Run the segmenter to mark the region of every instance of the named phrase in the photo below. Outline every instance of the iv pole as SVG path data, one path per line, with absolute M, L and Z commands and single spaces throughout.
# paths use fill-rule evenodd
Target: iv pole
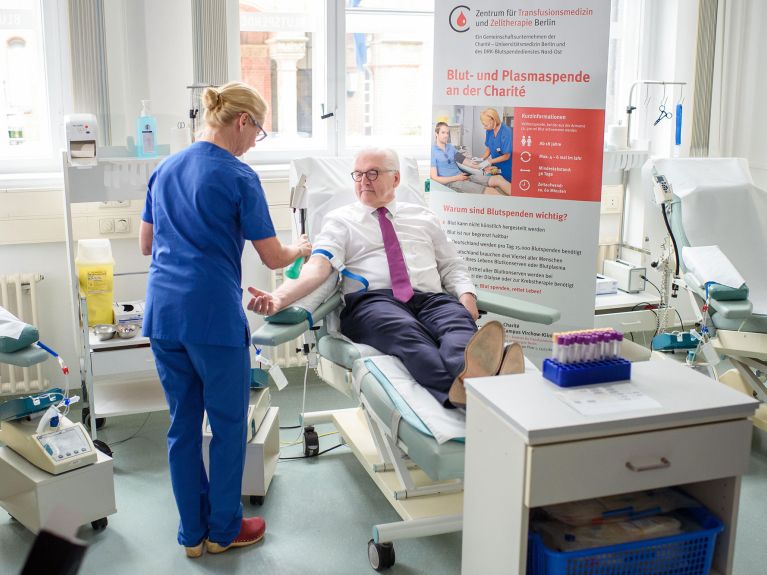
M 670 85 L 675 85 L 684 86 L 688 83 L 677 81 L 649 81 L 646 80 L 642 81 L 636 81 L 631 85 L 628 104 L 626 108 L 627 118 L 627 135 L 626 148 L 630 149 L 631 122 L 632 118 L 632 113 L 637 107 L 632 105 L 633 96 L 635 88 L 640 85 L 661 85 L 665 86 Z

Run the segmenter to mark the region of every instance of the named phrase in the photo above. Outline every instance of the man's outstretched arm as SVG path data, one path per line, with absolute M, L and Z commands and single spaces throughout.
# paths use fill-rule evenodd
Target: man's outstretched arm
M 249 286 L 248 290 L 253 296 L 247 306 L 248 310 L 264 315 L 272 315 L 318 288 L 327 278 L 333 270 L 328 259 L 320 255 L 313 255 L 301 270 L 300 276 L 295 280 L 286 279 L 278 289 L 270 293 Z

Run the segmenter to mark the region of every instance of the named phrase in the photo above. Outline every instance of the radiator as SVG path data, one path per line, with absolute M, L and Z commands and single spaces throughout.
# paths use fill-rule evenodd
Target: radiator
M 305 356 L 297 350 L 303 348 L 303 338 L 299 337 L 292 341 L 273 347 L 269 347 L 264 351 L 267 355 L 274 363 L 282 368 L 286 367 L 301 366 L 305 365 L 306 361 Z M 270 277 L 270 291 L 276 289 L 282 282 L 284 277 L 282 268 L 271 272 Z
M 38 325 L 37 304 L 37 283 L 43 279 L 43 275 L 27 273 L 15 273 L 7 275 L 0 275 L 0 305 L 21 320 L 32 325 Z M 48 382 L 43 377 L 42 363 L 28 368 L 21 368 L 0 363 L 0 395 L 18 395 L 47 389 Z

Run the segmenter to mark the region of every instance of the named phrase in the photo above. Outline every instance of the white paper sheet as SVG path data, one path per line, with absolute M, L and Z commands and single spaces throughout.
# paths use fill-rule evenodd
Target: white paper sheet
M 583 415 L 600 415 L 646 409 L 659 408 L 661 404 L 641 391 L 633 383 L 618 383 L 592 386 L 564 390 L 557 393 L 559 399 Z

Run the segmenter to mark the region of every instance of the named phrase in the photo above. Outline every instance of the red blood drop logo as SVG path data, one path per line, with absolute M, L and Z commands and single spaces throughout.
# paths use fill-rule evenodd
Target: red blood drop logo
M 462 27 L 466 25 L 467 20 L 463 12 L 461 12 L 456 20 L 457 26 Z

